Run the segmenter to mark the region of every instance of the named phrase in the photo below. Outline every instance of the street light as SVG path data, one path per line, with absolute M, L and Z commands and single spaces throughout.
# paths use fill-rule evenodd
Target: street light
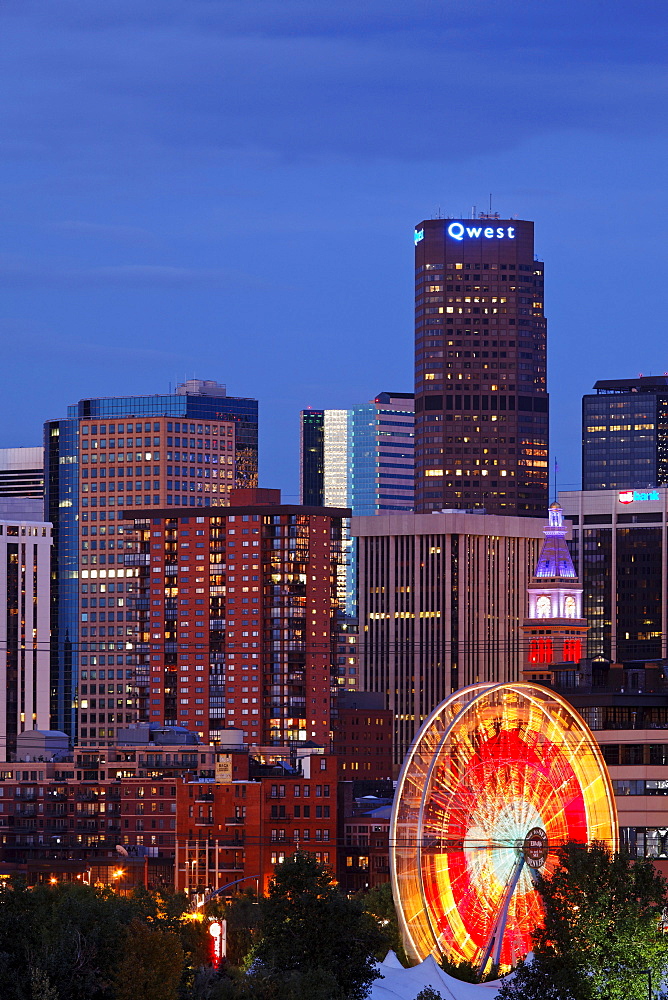
M 652 977 L 651 968 L 646 970 L 639 970 L 637 974 L 640 975 L 647 975 L 648 979 L 648 1000 L 652 1000 Z
M 118 880 L 118 888 L 119 894 L 122 890 L 122 877 L 125 873 L 125 870 L 122 868 L 118 868 L 112 872 L 111 876 L 113 880 Z
M 220 964 L 221 959 L 226 956 L 226 921 L 224 918 L 221 922 L 215 920 L 208 926 L 209 933 L 213 939 L 214 949 L 214 965 L 217 969 Z

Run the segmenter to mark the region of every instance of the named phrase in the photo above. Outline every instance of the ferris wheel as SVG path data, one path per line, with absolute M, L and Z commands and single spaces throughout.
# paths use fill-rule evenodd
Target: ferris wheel
M 541 923 L 542 911 L 534 874 L 554 871 L 557 847 L 569 841 L 605 843 L 614 852 L 618 847 L 617 819 L 611 783 L 599 747 L 584 721 L 568 703 L 549 689 L 526 683 L 472 686 L 458 691 L 434 710 L 422 727 L 404 761 L 396 793 L 390 829 L 392 886 L 407 953 L 416 960 L 443 955 L 454 962 L 471 961 L 483 972 L 490 961 L 505 971 L 531 950 L 531 931 Z

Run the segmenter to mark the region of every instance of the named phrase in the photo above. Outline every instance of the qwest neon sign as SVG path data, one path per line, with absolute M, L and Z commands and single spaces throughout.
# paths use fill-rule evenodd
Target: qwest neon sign
M 467 226 L 460 222 L 451 222 L 447 228 L 447 234 L 452 238 L 458 241 L 463 241 L 465 237 L 469 238 L 504 239 L 502 238 L 515 239 L 515 227 L 511 226 L 505 227 L 489 227 Z
M 419 230 L 415 230 L 414 235 L 414 240 L 416 246 L 419 242 L 424 239 L 424 229 Z
M 620 503 L 627 504 L 635 502 L 654 501 L 658 501 L 660 498 L 658 490 L 647 491 L 645 492 L 633 490 L 627 490 L 618 492 L 618 500 Z

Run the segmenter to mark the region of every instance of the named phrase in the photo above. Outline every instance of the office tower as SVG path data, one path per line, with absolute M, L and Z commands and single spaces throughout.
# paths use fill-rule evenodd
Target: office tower
M 358 405 L 346 410 L 306 410 L 301 412 L 301 503 L 318 499 L 327 506 L 351 506 L 354 515 L 366 515 L 386 511 L 411 511 L 413 507 L 414 398 L 410 393 L 380 392 L 371 403 Z
M 45 424 L 46 513 L 54 526 L 52 616 L 52 726 L 74 736 L 79 665 L 94 669 L 106 686 L 104 712 L 96 705 L 98 735 L 112 741 L 117 725 L 135 721 L 137 708 L 134 680 L 134 618 L 126 604 L 127 596 L 134 593 L 137 565 L 125 560 L 125 526 L 119 522 L 123 511 L 177 506 L 194 508 L 227 504 L 231 487 L 254 485 L 257 475 L 257 401 L 227 396 L 225 386 L 209 381 L 193 380 L 177 387 L 175 394 L 82 400 L 68 409 L 68 416 Z
M 5 517 L 36 521 L 42 521 L 44 517 L 44 470 L 43 447 L 0 448 L 0 517 Z
M 249 743 L 272 746 L 310 740 L 323 744 L 330 740 L 332 691 L 336 686 L 337 601 L 336 596 L 337 569 L 342 557 L 342 521 L 350 511 L 281 504 L 279 490 L 234 490 L 229 508 L 142 510 L 128 512 L 134 519 L 133 549 L 125 561 L 137 566 L 136 595 L 138 670 L 141 681 L 140 717 L 145 721 L 190 727 L 205 740 L 220 741 L 226 728 L 240 727 Z M 81 743 L 100 740 L 99 715 L 95 724 L 81 712 Z
M 0 619 L 0 645 L 3 651 L 3 676 L 0 685 L 0 761 L 15 760 L 18 735 L 27 730 L 49 729 L 49 606 L 51 526 L 42 522 L 12 521 L 2 520 L 0 524 L 0 605 L 5 609 Z
M 544 528 L 545 540 L 528 589 L 528 608 L 523 627 L 525 656 L 522 676 L 527 680 L 565 683 L 570 677 L 572 681 L 571 687 L 576 687 L 580 674 L 577 666 L 585 654 L 587 623 L 582 614 L 582 586 L 578 579 L 566 541 L 568 527 L 564 525 L 563 510 L 556 501 L 549 507 L 549 522 Z
M 395 765 L 401 762 L 419 726 L 432 709 L 455 689 L 476 683 L 518 680 L 522 670 L 522 644 L 521 625 L 525 615 L 526 590 L 538 558 L 543 522 L 535 519 L 458 512 L 380 515 L 352 518 L 351 533 L 357 540 L 359 592 L 359 635 L 358 648 L 362 690 L 383 692 L 395 719 L 394 745 Z
M 494 514 L 543 515 L 548 503 L 548 397 L 546 389 L 546 323 L 543 310 L 543 263 L 534 259 L 533 222 L 502 219 L 489 215 L 475 220 L 431 219 L 418 224 L 415 233 L 415 318 L 416 512 L 455 508 L 466 509 L 480 508 Z
M 666 609 L 668 605 L 668 548 L 666 544 L 668 488 L 648 490 L 601 490 L 560 492 L 559 498 L 566 519 L 572 526 L 571 554 L 583 586 L 583 614 L 588 623 L 587 657 L 627 663 L 668 657 L 668 621 Z
M 355 515 L 368 515 L 386 511 L 412 511 L 414 504 L 414 396 L 408 393 L 382 392 L 368 405 L 354 406 L 349 412 L 350 465 L 349 470 L 349 505 Z
M 300 417 L 300 503 L 309 506 L 322 506 L 324 502 L 324 410 L 314 410 L 310 409 L 301 412 Z
M 643 489 L 668 484 L 668 377 L 664 375 L 623 380 L 602 380 L 595 383 L 594 393 L 583 395 L 582 422 L 582 490 L 624 489 L 631 488 Z

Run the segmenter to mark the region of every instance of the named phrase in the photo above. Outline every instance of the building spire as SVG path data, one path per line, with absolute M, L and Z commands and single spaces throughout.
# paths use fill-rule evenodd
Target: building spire
M 568 547 L 565 540 L 567 529 L 563 522 L 563 510 L 556 500 L 550 506 L 548 512 L 548 523 L 544 528 L 545 539 L 534 571 L 534 580 L 538 581 L 553 580 L 575 580 L 577 576 Z

